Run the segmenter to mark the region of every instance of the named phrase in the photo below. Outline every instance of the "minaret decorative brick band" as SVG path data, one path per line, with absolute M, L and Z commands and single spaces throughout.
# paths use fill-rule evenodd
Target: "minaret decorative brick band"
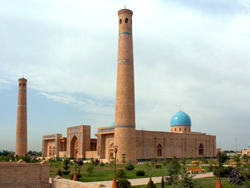
M 27 152 L 27 91 L 27 79 L 23 78 L 18 79 L 18 95 L 17 114 L 17 118 L 16 137 L 16 144 L 15 155 L 21 156 L 25 156 L 25 155 Z
M 121 163 L 122 159 L 122 154 L 126 154 L 126 161 L 131 160 L 135 163 L 136 159 L 135 118 L 135 110 L 134 87 L 134 76 L 133 53 L 132 25 L 132 18 L 133 12 L 128 9 L 123 9 L 118 11 L 119 23 L 118 55 L 117 76 L 116 101 L 115 124 L 115 131 L 114 140 L 115 146 L 118 146 L 118 150 L 117 155 L 118 163 Z

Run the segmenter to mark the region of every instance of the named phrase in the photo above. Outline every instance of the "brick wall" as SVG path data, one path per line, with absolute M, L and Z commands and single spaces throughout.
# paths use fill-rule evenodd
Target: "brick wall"
M 58 176 L 52 180 L 52 188 L 77 188 L 75 187 L 80 188 L 94 188 L 105 187 L 105 185 L 100 184 L 102 183 L 91 184 L 93 185 L 89 184 L 88 184 L 76 181 L 68 180 L 63 178 L 59 176 Z
M 85 158 L 89 159 L 90 158 L 99 158 L 98 154 L 97 156 L 97 151 L 86 151 L 85 154 Z
M 51 184 L 49 184 L 49 177 L 50 165 L 47 161 L 43 161 L 40 163 L 27 163 L 21 160 L 17 162 L 0 162 L 0 187 L 11 188 L 15 187 L 16 188 L 27 188 L 25 187 L 34 188 L 51 188 Z

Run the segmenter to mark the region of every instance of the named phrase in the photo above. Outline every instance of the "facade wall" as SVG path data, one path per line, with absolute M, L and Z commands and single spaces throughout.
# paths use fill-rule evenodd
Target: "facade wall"
M 1 162 L 0 165 L 0 187 L 9 188 L 22 188 L 26 187 L 33 188 L 50 188 L 52 184 L 49 184 L 49 180 L 50 164 L 45 161 L 43 161 L 40 163 L 25 163 L 25 162 L 21 160 L 18 162 Z
M 97 151 L 86 151 L 85 154 L 85 158 L 88 159 L 95 158 L 93 159 L 99 158 L 97 154 Z
M 137 160 L 140 159 L 164 158 L 173 158 L 175 155 L 177 158 L 186 157 L 200 157 L 204 155 L 207 157 L 212 157 L 216 156 L 216 137 L 211 135 L 207 135 L 203 133 L 192 133 L 194 132 L 186 133 L 177 133 L 165 132 L 145 131 L 141 131 L 137 130 L 136 133 L 136 156 Z M 157 146 L 161 147 L 161 153 L 162 154 L 158 155 L 159 150 L 157 148 Z M 203 147 L 199 150 L 202 151 L 203 150 L 202 154 L 198 152 L 201 145 L 201 143 Z
M 85 152 L 90 150 L 90 136 L 91 134 L 90 130 L 91 130 L 89 125 L 79 125 L 81 126 L 76 126 L 67 128 L 67 144 L 66 151 L 67 149 L 67 154 L 66 154 L 68 158 L 74 158 L 74 150 L 77 148 L 78 151 L 77 158 L 85 158 Z
M 42 156 L 45 157 L 50 157 L 54 158 L 59 157 L 59 151 L 61 150 L 61 146 L 60 139 L 62 136 L 62 134 L 52 134 L 48 135 L 43 135 L 42 144 Z M 50 152 L 52 148 L 52 155 L 50 155 Z M 53 154 L 54 152 L 54 156 Z
M 249 148 L 245 150 L 242 150 L 242 156 L 246 154 L 246 155 L 250 156 L 250 148 Z

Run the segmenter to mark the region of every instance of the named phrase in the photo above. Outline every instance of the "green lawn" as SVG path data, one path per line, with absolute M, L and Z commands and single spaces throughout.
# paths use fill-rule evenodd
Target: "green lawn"
M 82 178 L 81 176 L 80 181 L 87 182 L 95 181 L 99 181 L 112 180 L 114 176 L 114 166 L 110 166 L 109 164 L 104 164 L 106 165 L 98 167 L 100 166 L 95 167 L 94 172 L 90 177 L 87 172 L 87 168 L 90 164 L 85 163 L 81 168 L 81 172 Z M 126 172 L 126 178 L 129 179 L 138 178 L 142 178 L 135 175 L 135 174 L 137 170 L 144 170 L 146 175 L 142 177 L 149 177 L 149 175 L 145 165 L 141 164 L 135 164 L 135 169 L 131 171 L 125 170 Z M 50 170 L 50 177 L 53 178 L 57 176 L 57 172 L 59 168 L 63 171 L 63 163 L 59 161 L 57 161 L 52 163 Z M 166 166 L 162 166 L 162 168 L 160 169 L 153 168 L 153 172 L 152 176 L 155 177 L 159 176 L 166 175 Z M 74 165 L 70 165 L 70 169 L 71 173 L 74 173 Z M 209 172 L 208 170 L 208 166 L 203 166 L 201 167 L 207 171 L 205 172 Z M 117 165 L 117 169 L 122 168 L 124 168 L 124 165 Z M 69 175 L 63 175 L 63 178 L 69 179 Z M 59 164 L 58 168 L 55 166 Z
M 82 178 L 81 176 L 80 181 L 89 182 L 93 181 L 97 181 L 112 180 L 114 176 L 114 166 L 110 166 L 109 164 L 105 164 L 104 166 L 98 167 L 100 166 L 95 167 L 94 172 L 92 175 L 93 176 L 89 176 L 87 172 L 87 167 L 91 164 L 84 164 L 81 168 L 81 172 Z M 144 170 L 145 172 L 145 176 L 142 177 L 148 177 L 149 177 L 148 172 L 143 164 L 135 164 L 135 169 L 131 171 L 125 170 L 126 172 L 126 178 L 129 179 L 137 178 L 141 178 L 141 177 L 137 177 L 135 174 L 137 170 Z M 59 168 L 63 171 L 63 165 L 62 163 L 57 161 L 57 162 L 52 163 L 50 170 L 50 177 L 53 178 L 57 176 L 57 172 Z M 153 171 L 153 177 L 159 176 L 166 175 L 166 167 L 164 166 L 163 165 L 162 169 L 158 169 L 154 168 Z M 74 173 L 74 165 L 70 165 L 70 169 L 71 173 Z M 69 175 L 63 175 L 63 178 L 69 179 Z M 124 167 L 123 165 L 117 165 L 117 169 Z M 61 164 L 57 167 L 55 167 L 55 164 Z M 100 168 L 100 172 L 99 170 Z

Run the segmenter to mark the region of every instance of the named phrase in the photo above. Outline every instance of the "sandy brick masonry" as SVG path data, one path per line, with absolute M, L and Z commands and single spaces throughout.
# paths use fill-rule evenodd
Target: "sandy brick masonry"
M 50 165 L 47 161 L 43 161 L 40 163 L 27 163 L 21 160 L 17 162 L 0 162 L 0 187 L 9 188 L 51 188 L 51 184 L 49 184 L 49 179 Z
M 58 176 L 52 180 L 52 188 L 92 188 L 107 187 L 101 183 L 95 183 L 94 185 L 92 184 L 79 182 L 77 181 L 68 180 L 63 178 L 59 176 Z

